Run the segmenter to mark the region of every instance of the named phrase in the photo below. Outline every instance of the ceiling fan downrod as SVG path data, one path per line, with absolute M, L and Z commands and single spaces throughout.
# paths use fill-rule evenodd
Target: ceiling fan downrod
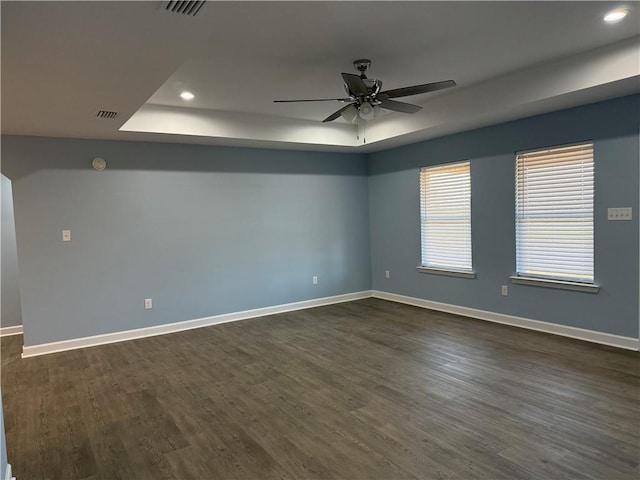
M 354 68 L 360 72 L 360 76 L 363 80 L 367 78 L 365 74 L 365 73 L 371 65 L 371 60 L 369 59 L 358 59 L 353 62 L 353 64 Z

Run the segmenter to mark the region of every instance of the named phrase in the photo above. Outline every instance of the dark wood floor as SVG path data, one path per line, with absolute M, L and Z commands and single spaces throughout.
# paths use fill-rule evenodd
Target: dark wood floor
M 261 318 L 157 337 L 20 360 L 22 336 L 2 338 L 2 384 L 9 458 L 18 480 L 125 479 L 406 479 L 521 479 L 637 479 L 640 474 L 639 354 L 426 310 L 375 299 L 365 300 Z

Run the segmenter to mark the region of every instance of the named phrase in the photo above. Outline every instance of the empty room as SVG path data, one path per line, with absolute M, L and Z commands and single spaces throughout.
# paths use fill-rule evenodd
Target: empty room
M 329 1 L 1 1 L 1 140 L 0 480 L 155 480 L 638 479 L 640 471 L 640 8 L 639 2 Z

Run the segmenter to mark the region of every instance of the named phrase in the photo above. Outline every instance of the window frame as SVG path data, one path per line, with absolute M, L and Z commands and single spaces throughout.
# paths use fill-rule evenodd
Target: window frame
M 600 287 L 595 280 L 595 149 L 593 140 L 584 141 L 550 146 L 515 152 L 515 193 L 514 197 L 515 215 L 515 275 L 510 276 L 511 282 L 519 284 L 579 291 L 597 293 Z M 591 258 L 585 265 L 590 266 L 591 278 L 582 278 L 578 276 L 580 272 L 576 271 L 574 278 L 557 271 L 548 275 L 525 272 L 520 263 L 523 259 L 520 255 L 520 250 L 526 241 L 522 234 L 525 217 L 524 211 L 527 206 L 520 204 L 522 198 L 543 194 L 548 192 L 552 193 L 553 186 L 548 183 L 532 187 L 527 187 L 526 172 L 521 172 L 526 166 L 519 163 L 525 162 L 528 156 L 535 154 L 540 154 L 540 162 L 554 162 L 554 157 L 559 157 L 563 149 L 568 150 L 574 148 L 580 155 L 579 147 L 589 147 L 591 155 L 588 174 L 590 178 L 585 181 L 583 176 L 571 177 L 581 189 L 573 192 L 575 196 L 582 196 L 586 193 L 591 199 L 590 212 L 591 226 L 590 230 L 591 236 L 590 248 Z M 570 218 L 570 214 L 578 218 L 585 214 L 579 210 L 584 207 L 584 203 L 575 202 L 576 208 L 560 214 L 551 207 L 543 211 L 540 218 L 549 219 L 549 223 L 563 216 Z M 563 159 L 556 158 L 557 165 L 550 164 L 549 168 L 552 172 L 544 174 L 550 177 L 543 181 L 552 182 L 553 169 L 568 169 L 559 164 Z M 560 270 L 567 266 L 560 263 L 555 266 Z M 580 242 L 575 242 L 570 248 L 576 248 L 580 246 Z M 584 160 L 577 159 L 576 163 L 585 164 Z M 590 185 L 590 191 L 584 188 L 585 183 Z M 569 164 L 569 169 L 576 168 Z M 543 157 L 546 152 L 549 158 Z M 539 268 L 545 268 L 541 263 Z M 543 164 L 537 168 L 544 168 Z M 529 241 L 529 248 L 533 245 Z M 546 255 L 543 250 L 542 256 Z
M 471 160 L 461 160 L 459 161 L 451 162 L 421 167 L 419 171 L 420 213 L 420 264 L 416 267 L 420 273 L 424 273 L 442 275 L 463 278 L 475 278 L 476 274 L 473 268 L 472 225 L 472 197 L 471 174 Z M 466 188 L 468 192 L 468 199 L 466 203 L 468 207 L 467 221 L 461 225 L 468 225 L 468 234 L 466 231 L 464 236 L 468 236 L 468 248 L 469 268 L 448 264 L 439 264 L 435 262 L 430 263 L 425 261 L 425 250 L 428 241 L 425 237 L 425 221 L 426 211 L 423 172 L 431 170 L 433 174 L 439 170 L 443 170 L 443 174 L 448 169 L 453 169 L 466 166 L 468 179 L 468 184 Z

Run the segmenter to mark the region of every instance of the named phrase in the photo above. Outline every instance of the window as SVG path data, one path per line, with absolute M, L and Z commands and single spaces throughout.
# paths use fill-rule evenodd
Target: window
M 588 143 L 556 147 L 516 154 L 516 276 L 568 282 L 589 283 L 594 282 L 593 240 L 594 166 L 593 157 L 593 143 Z
M 472 273 L 471 226 L 471 204 L 470 161 L 422 168 L 420 172 L 421 222 L 421 265 L 424 271 L 431 269 Z

